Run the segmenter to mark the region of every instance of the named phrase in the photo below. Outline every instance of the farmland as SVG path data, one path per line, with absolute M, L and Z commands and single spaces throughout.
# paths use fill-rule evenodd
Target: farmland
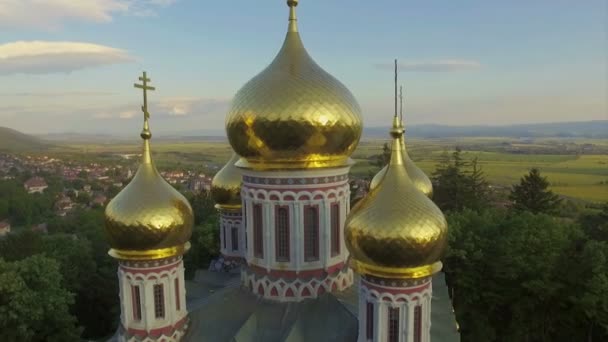
M 408 139 L 408 151 L 413 160 L 429 175 L 433 172 L 442 154 L 458 146 L 462 149 L 464 158 L 468 160 L 477 157 L 490 184 L 507 187 L 515 183 L 532 167 L 540 168 L 542 174 L 548 177 L 554 191 L 568 197 L 595 202 L 604 202 L 608 200 L 608 142 L 598 139 L 570 139 L 550 138 L 536 139 L 524 142 L 510 138 L 491 137 L 487 138 L 419 139 Z M 209 173 L 215 172 L 230 156 L 231 150 L 226 141 L 160 141 L 153 141 L 154 158 L 160 168 L 178 167 L 199 169 Z M 59 145 L 51 150 L 51 154 L 69 155 L 73 158 L 99 158 L 111 160 L 122 154 L 135 154 L 139 152 L 140 141 L 134 140 L 131 144 L 127 142 L 100 144 L 69 144 Z M 386 140 L 362 140 L 352 157 L 357 162 L 350 172 L 356 177 L 368 177 L 374 174 L 379 168 L 372 164 L 376 156 L 382 153 L 382 145 Z

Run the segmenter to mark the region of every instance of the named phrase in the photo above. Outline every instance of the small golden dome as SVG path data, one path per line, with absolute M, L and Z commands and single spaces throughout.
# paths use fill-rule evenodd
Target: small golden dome
M 438 207 L 416 187 L 409 178 L 404 165 L 403 155 L 400 149 L 399 137 L 403 135 L 402 127 L 390 130 L 393 138 L 391 150 L 391 159 L 386 172 L 375 189 L 371 190 L 350 212 L 345 223 L 345 234 L 346 244 L 351 256 L 351 266 L 359 273 L 388 278 L 418 278 L 428 276 L 440 270 L 441 266 L 440 258 L 447 240 L 447 222 Z M 399 125 L 396 117 L 394 127 Z
M 189 248 L 189 240 L 191 235 L 193 222 L 193 211 L 187 199 L 164 180 L 155 167 L 151 156 L 149 139 L 151 138 L 148 122 L 147 104 L 144 102 L 143 110 L 145 115 L 144 128 L 141 134 L 143 140 L 143 151 L 141 163 L 135 175 L 128 185 L 109 202 L 105 210 L 105 232 L 111 248 L 109 254 L 117 259 L 138 260 L 150 260 L 164 258 L 182 254 Z M 146 88 L 146 77 L 144 72 L 144 89 L 155 89 L 151 87 Z
M 315 63 L 304 48 L 297 29 L 295 13 L 296 1 L 291 0 L 287 2 L 290 7 L 289 28 L 281 50 L 269 66 L 243 86 L 234 97 L 226 122 L 227 133 L 231 145 L 237 154 L 243 157 L 236 165 L 257 169 L 291 169 L 333 167 L 347 164 L 350 156 L 356 147 L 360 138 L 362 129 L 361 110 L 356 100 L 345 86 Z
M 410 179 L 416 188 L 422 192 L 428 197 L 432 197 L 433 189 L 431 181 L 425 173 L 412 161 L 407 152 L 405 144 L 405 139 L 403 135 L 399 139 L 399 143 L 401 151 L 402 151 L 405 168 Z M 370 183 L 370 190 L 376 188 L 386 171 L 388 166 L 384 166 L 372 179 Z
M 242 181 L 242 171 L 234 164 L 241 158 L 235 153 L 233 153 L 232 157 L 220 171 L 213 178 L 211 186 L 211 194 L 214 200 L 217 204 L 216 207 L 224 209 L 239 209 L 242 205 L 240 194 Z

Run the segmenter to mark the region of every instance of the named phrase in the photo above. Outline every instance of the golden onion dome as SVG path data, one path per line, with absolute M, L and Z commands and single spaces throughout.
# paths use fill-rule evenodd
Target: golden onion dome
M 239 209 L 242 205 L 240 194 L 242 181 L 242 171 L 234 164 L 241 158 L 235 153 L 233 153 L 232 157 L 220 171 L 213 178 L 211 186 L 211 194 L 219 209 Z
M 157 170 L 151 157 L 150 144 L 151 135 L 148 122 L 147 103 L 144 99 L 144 128 L 141 134 L 143 140 L 143 151 L 141 163 L 134 177 L 124 189 L 109 202 L 105 210 L 105 232 L 111 248 L 109 254 L 117 259 L 138 260 L 150 260 L 164 258 L 183 254 L 189 247 L 189 240 L 191 235 L 193 222 L 193 211 L 187 199 L 164 180 Z M 143 91 L 155 89 L 146 85 L 147 78 L 145 74 L 140 80 L 144 80 Z
M 290 13 L 288 30 L 282 48 L 270 65 L 243 86 L 234 97 L 226 122 L 227 133 L 231 146 L 242 158 L 236 165 L 256 169 L 293 169 L 329 167 L 346 165 L 360 138 L 362 129 L 361 110 L 356 100 L 345 86 L 315 63 L 304 48 L 297 28 L 295 11 L 298 1 L 289 0 Z
M 433 189 L 431 181 L 425 173 L 412 161 L 407 152 L 404 135 L 399 138 L 399 145 L 402 152 L 404 165 L 410 179 L 416 188 L 422 192 L 428 197 L 432 197 Z M 389 166 L 384 166 L 372 179 L 370 183 L 370 190 L 376 188 Z
M 404 160 L 400 148 L 399 138 L 403 132 L 402 128 L 390 130 L 392 137 L 391 158 L 386 172 L 376 188 L 370 191 L 350 212 L 345 223 L 345 234 L 346 244 L 351 256 L 351 265 L 358 273 L 387 278 L 417 278 L 429 276 L 441 269 L 440 258 L 447 242 L 447 223 L 440 209 L 412 183 L 404 166 Z M 396 126 L 399 121 L 395 116 Z

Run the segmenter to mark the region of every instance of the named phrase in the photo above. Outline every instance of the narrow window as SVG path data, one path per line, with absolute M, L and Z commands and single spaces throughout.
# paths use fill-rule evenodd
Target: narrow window
M 319 222 L 318 213 L 318 208 L 311 206 L 305 208 L 305 214 L 304 241 L 304 245 L 305 261 L 317 261 L 319 258 L 319 241 L 318 220 Z
M 290 241 L 289 232 L 289 212 L 287 207 L 278 207 L 276 213 L 276 260 L 282 262 L 288 262 L 290 258 L 290 250 L 289 245 Z
M 370 302 L 367 302 L 366 309 L 366 335 L 367 339 L 373 339 L 374 329 L 374 304 Z
M 175 288 L 175 300 L 177 312 L 181 310 L 181 306 L 179 292 L 179 281 L 177 277 L 174 282 Z
M 263 247 L 263 241 L 262 232 L 263 228 L 262 223 L 263 225 L 262 218 L 262 207 L 260 204 L 256 204 L 253 211 L 254 229 L 254 255 L 259 258 L 264 258 Z
M 163 286 L 162 284 L 158 284 L 153 286 L 154 299 L 155 317 L 161 319 L 165 317 L 164 295 L 163 290 Z
M 138 321 L 141 320 L 141 306 L 140 287 L 137 285 L 131 285 L 132 306 L 133 308 L 133 319 Z
M 388 323 L 388 342 L 398 342 L 399 338 L 399 308 L 390 307 L 388 312 L 389 316 Z
M 239 248 L 238 229 L 237 227 L 232 227 L 231 230 L 231 238 L 232 250 L 234 251 L 238 251 Z
M 226 227 L 224 224 L 222 227 L 222 237 L 223 247 L 225 251 L 227 245 L 226 236 Z
M 335 203 L 331 205 L 331 255 L 334 256 L 340 254 L 340 208 L 339 203 Z
M 421 318 L 422 314 L 421 305 L 417 305 L 414 309 L 414 342 L 420 342 L 421 340 L 421 326 L 422 322 Z

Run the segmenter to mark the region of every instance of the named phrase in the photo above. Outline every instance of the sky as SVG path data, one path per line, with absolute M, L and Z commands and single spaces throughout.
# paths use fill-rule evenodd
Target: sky
M 406 124 L 488 125 L 595 120 L 608 120 L 608 2 L 604 0 L 571 1 L 567 0 L 505 1 L 301 0 L 297 10 L 299 31 L 307 50 L 317 63 L 347 86 L 362 106 L 364 126 L 388 126 L 393 110 L 393 58 L 399 59 L 399 80 L 404 88 Z M 67 132 L 137 134 L 141 128 L 141 91 L 132 87 L 144 69 L 157 89 L 149 95 L 152 132 L 222 132 L 231 99 L 238 89 L 270 63 L 282 44 L 287 28 L 288 8 L 284 0 L 229 1 L 195 0 L 0 0 L 0 125 L 35 134 Z

